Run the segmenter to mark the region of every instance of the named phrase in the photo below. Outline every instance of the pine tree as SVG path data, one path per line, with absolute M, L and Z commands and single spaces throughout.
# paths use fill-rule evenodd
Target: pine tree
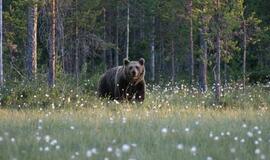
M 3 22 L 2 17 L 3 11 L 2 6 L 3 8 L 2 0 L 0 0 L 0 86 L 3 86 L 4 82 L 3 67 L 3 48 L 2 44 L 3 45 L 2 41 L 3 31 L 3 27 L 2 29 L 3 25 Z
M 51 17 L 50 18 L 51 20 L 50 29 L 49 52 L 49 68 L 48 83 L 50 87 L 53 87 L 55 85 L 56 67 L 56 33 L 56 0 L 50 0 Z
M 27 52 L 28 62 L 27 60 L 28 69 L 27 67 L 28 72 L 28 76 L 30 79 L 34 78 L 34 79 L 36 78 L 37 66 L 37 29 L 38 11 L 37 4 L 36 2 L 32 2 L 35 4 L 30 4 L 30 6 L 28 8 L 28 25 L 27 30 L 28 28 L 28 33 L 27 40 L 28 38 Z

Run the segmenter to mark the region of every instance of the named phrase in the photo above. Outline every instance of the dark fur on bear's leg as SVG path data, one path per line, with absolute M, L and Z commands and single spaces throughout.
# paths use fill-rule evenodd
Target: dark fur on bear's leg
M 144 101 L 145 97 L 145 82 L 144 81 L 140 83 L 137 85 L 137 91 L 135 95 L 135 97 L 136 101 L 140 102 Z
M 103 75 L 100 80 L 98 90 L 98 96 L 104 98 L 106 97 L 109 92 L 108 91 L 106 82 L 105 75 Z
M 135 85 L 130 84 L 127 88 L 127 98 L 130 102 L 131 101 L 135 100 L 136 102 L 140 102 L 144 101 L 145 95 L 145 85 L 144 81 L 141 82 Z
M 99 82 L 98 92 L 98 96 L 101 97 L 107 97 L 111 99 L 122 100 L 126 99 L 130 101 L 132 101 L 134 96 L 136 101 L 141 102 L 144 100 L 145 96 L 145 79 L 144 81 L 145 69 L 144 65 L 145 61 L 142 57 L 139 61 L 130 61 L 126 59 L 124 59 L 124 65 L 122 66 L 115 67 L 111 69 L 110 69 L 103 74 Z

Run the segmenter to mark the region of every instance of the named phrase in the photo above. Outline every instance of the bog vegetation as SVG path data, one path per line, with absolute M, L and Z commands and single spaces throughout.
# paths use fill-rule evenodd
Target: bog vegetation
M 127 159 L 131 160 L 138 159 L 179 159 L 204 159 L 208 160 L 219 159 L 269 159 L 270 140 L 269 133 L 270 128 L 269 121 L 269 106 L 270 102 L 269 91 L 262 86 L 247 87 L 245 92 L 235 85 L 223 89 L 223 104 L 217 104 L 213 93 L 200 94 L 197 90 L 190 91 L 189 87 L 181 85 L 165 86 L 162 90 L 156 85 L 147 91 L 146 99 L 142 104 L 134 103 L 120 103 L 116 101 L 101 100 L 96 97 L 94 92 L 86 94 L 64 86 L 49 89 L 44 81 L 44 86 L 37 84 L 21 84 L 14 89 L 6 90 L 10 97 L 5 100 L 5 108 L 0 109 L 0 159 L 102 159 L 106 160 L 113 159 Z
M 270 99 L 270 33 L 269 29 L 270 19 L 270 1 L 266 0 L 112 0 L 7 0 L 0 0 L 0 151 L 0 159 L 102 159 L 106 160 L 117 159 L 139 160 L 144 159 L 203 159 L 207 160 L 226 159 L 270 159 L 269 115 Z M 123 59 L 137 60 L 142 57 L 145 59 L 147 89 L 144 102 L 140 103 L 102 99 L 97 96 L 97 88 L 100 76 L 105 70 L 121 65 Z

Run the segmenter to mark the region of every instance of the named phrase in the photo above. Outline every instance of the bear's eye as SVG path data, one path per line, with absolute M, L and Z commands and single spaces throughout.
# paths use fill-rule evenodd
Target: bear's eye
M 136 66 L 136 69 L 139 70 L 139 68 L 140 67 Z
M 129 67 L 129 70 L 132 70 L 132 67 Z

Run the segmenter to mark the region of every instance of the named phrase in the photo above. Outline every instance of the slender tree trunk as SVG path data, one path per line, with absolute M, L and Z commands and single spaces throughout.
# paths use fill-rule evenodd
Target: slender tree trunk
M 228 85 L 227 84 L 228 76 L 227 70 L 228 66 L 226 62 L 224 62 L 224 86 Z
M 56 19 L 56 53 L 60 52 L 58 53 L 60 53 L 59 59 L 60 57 L 60 67 L 63 67 L 61 68 L 63 72 L 64 73 L 65 73 L 64 60 L 64 31 L 63 16 L 63 12 L 62 7 L 63 7 L 61 3 L 61 2 L 56 4 L 56 14 L 57 12 Z
M 142 17 L 140 19 L 140 40 L 144 40 L 144 23 L 145 19 L 144 21 L 145 17 L 144 12 L 142 12 Z
M 103 33 L 103 40 L 106 41 L 106 10 L 107 9 L 103 8 L 103 20 L 104 24 Z M 104 63 L 105 67 L 104 65 L 104 70 L 108 69 L 107 68 L 107 59 L 106 52 L 106 48 L 104 48 L 103 51 L 103 59 Z
M 53 87 L 55 84 L 55 78 L 56 72 L 55 68 L 56 60 L 56 50 L 55 46 L 56 30 L 56 0 L 52 0 L 50 1 L 51 13 L 51 21 L 50 36 L 49 53 L 49 71 L 48 82 L 50 87 Z
M 65 65 L 66 65 L 65 63 L 66 59 L 65 50 L 65 34 L 64 29 L 63 18 L 62 14 L 61 17 L 59 13 L 58 16 L 58 20 L 57 18 L 58 23 L 57 23 L 59 34 L 59 41 L 61 42 L 59 42 L 61 57 L 61 62 L 62 68 L 64 73 L 68 72 Z M 59 7 L 60 9 L 60 6 Z
M 220 76 L 221 60 L 221 39 L 220 22 L 221 24 L 220 19 L 220 15 L 221 14 L 217 13 L 216 21 L 217 25 L 217 29 L 216 42 L 216 59 L 215 78 L 216 97 L 217 102 L 220 103 L 221 89 L 221 81 Z M 220 12 L 219 10 L 220 10 L 219 4 L 219 0 L 217 0 L 217 11 Z
M 37 4 L 30 4 L 32 5 L 28 7 L 28 25 L 27 29 L 28 29 L 28 37 L 27 54 L 28 60 L 27 64 L 28 76 L 31 80 L 32 78 L 36 79 L 37 65 L 37 27 L 38 13 Z M 35 3 L 34 1 L 33 3 Z
M 246 22 L 244 18 L 242 19 L 244 19 L 243 22 L 244 23 L 243 26 L 244 33 L 242 34 L 244 34 L 243 37 L 244 35 L 243 40 L 243 87 L 245 90 L 246 82 L 246 63 L 247 47 L 247 35 L 246 26 Z
M 220 72 L 220 68 L 221 62 L 220 64 L 221 60 L 220 62 L 221 56 L 221 44 L 220 35 L 220 31 L 218 31 L 217 35 L 216 39 L 217 37 L 216 48 L 217 46 L 216 56 L 215 77 L 215 82 L 216 94 L 216 98 L 217 102 L 220 102 L 221 90 L 221 85 Z
M 164 37 L 161 37 L 161 44 L 160 57 L 159 68 L 158 66 L 159 70 L 158 68 L 159 72 L 159 77 L 158 75 L 159 79 L 159 81 L 162 76 L 162 72 L 163 74 L 162 70 L 164 70 L 164 57 L 163 59 L 165 52 L 164 42 L 165 44 L 164 39 Z
M 114 67 L 113 66 L 113 59 L 112 50 L 110 47 L 107 53 L 108 55 L 108 64 L 107 69 Z M 111 22 L 112 22 L 110 17 L 109 21 L 108 30 L 108 41 L 111 42 L 112 42 L 112 27 Z
M 77 7 L 78 3 L 77 0 L 74 2 L 76 3 L 75 10 L 76 17 L 75 32 L 76 39 L 75 41 L 76 45 L 75 43 L 75 67 L 76 81 L 77 88 L 79 84 L 79 71 L 80 73 L 79 68 L 79 52 L 78 54 L 79 50 L 79 34 L 78 19 L 78 15 L 77 11 L 78 13 Z
M 155 18 L 153 15 L 152 20 L 152 30 L 151 45 L 151 80 L 152 82 L 155 81 Z
M 190 26 L 190 65 L 189 63 L 190 67 L 190 84 L 193 84 L 194 81 L 193 77 L 194 79 L 194 49 L 193 34 L 193 20 L 192 18 L 193 14 L 192 15 L 193 9 L 193 2 L 194 1 L 190 0 L 189 9 L 189 14 L 190 18 L 189 16 Z
M 172 75 L 171 78 L 172 76 L 171 80 L 174 85 L 175 79 L 175 51 L 174 44 L 174 40 L 172 40 L 171 43 L 171 58 L 172 64 L 171 62 L 172 66 L 171 65 L 172 69 Z
M 87 60 L 87 55 L 89 51 L 89 49 L 87 45 L 87 40 L 85 39 L 83 39 L 81 43 L 81 49 L 82 47 L 81 53 L 82 57 L 81 62 L 81 66 L 80 73 L 83 73 L 84 77 L 83 77 L 84 79 L 87 78 L 87 74 L 86 76 L 88 63 Z M 85 33 L 86 31 L 84 30 L 81 32 Z
M 207 51 L 208 49 L 206 35 L 206 28 L 203 22 L 203 25 L 201 29 L 200 30 L 200 38 L 202 54 L 202 58 L 200 66 L 200 76 L 199 80 L 200 88 L 201 92 L 207 92 L 208 87 L 207 82 L 207 67 L 208 57 L 207 53 L 209 51 Z
M 137 39 L 136 34 L 136 28 L 134 26 L 133 30 L 132 34 L 133 32 L 133 36 L 132 45 L 135 46 L 136 44 L 136 37 Z M 135 17 L 134 20 L 135 21 L 136 21 Z M 132 22 L 131 21 L 131 23 L 132 23 Z
M 117 13 L 116 22 L 117 20 L 116 25 L 116 44 L 115 57 L 114 55 L 115 61 L 115 66 L 118 66 L 119 64 L 119 23 L 118 25 L 119 21 L 119 7 L 117 3 Z
M 3 72 L 3 54 L 2 41 L 2 37 L 3 33 L 2 30 L 3 32 L 2 28 L 3 24 L 2 17 L 2 11 L 3 13 L 2 6 L 2 0 L 0 0 L 0 86 L 2 87 L 4 83 Z
M 129 0 L 127 0 L 127 30 L 126 45 L 126 58 L 129 58 L 129 39 L 130 29 L 129 25 L 130 21 L 130 11 Z
M 158 57 L 157 70 L 157 74 L 156 72 L 157 76 L 156 75 L 157 79 L 158 84 L 160 81 L 161 75 L 162 61 L 163 61 L 162 56 L 164 52 L 164 37 L 163 37 L 161 32 L 159 32 L 160 39 L 159 48 Z M 162 29 L 162 27 L 160 19 L 159 21 L 159 27 L 161 31 Z

